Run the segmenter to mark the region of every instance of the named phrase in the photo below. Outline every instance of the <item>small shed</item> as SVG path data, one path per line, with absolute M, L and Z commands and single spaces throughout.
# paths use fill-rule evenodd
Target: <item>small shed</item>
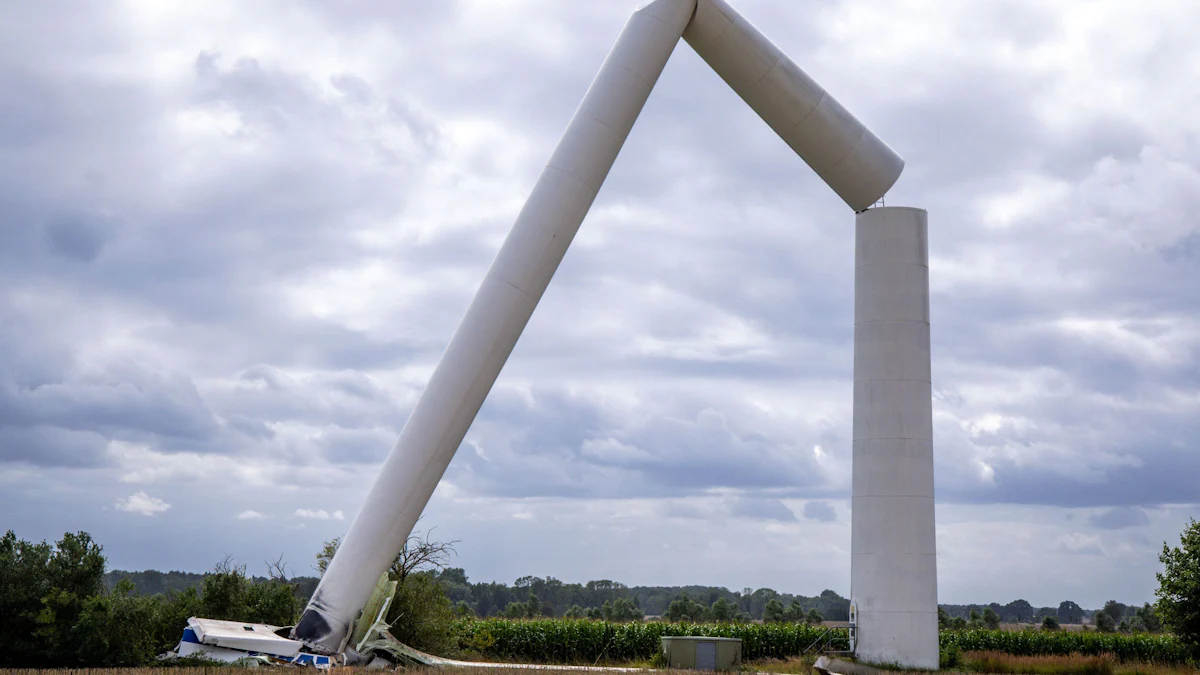
M 662 636 L 661 641 L 663 653 L 669 667 L 673 669 L 689 669 L 713 671 L 718 670 L 740 670 L 742 655 L 742 640 L 735 638 L 707 637 L 697 636 Z

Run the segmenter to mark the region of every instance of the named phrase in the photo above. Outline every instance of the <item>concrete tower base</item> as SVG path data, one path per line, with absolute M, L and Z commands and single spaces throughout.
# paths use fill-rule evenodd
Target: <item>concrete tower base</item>
M 933 478 L 927 211 L 906 207 L 882 207 L 859 212 L 856 222 L 851 595 L 856 615 L 855 653 L 861 660 L 877 663 L 895 663 L 909 668 L 935 669 L 939 666 L 935 524 Z

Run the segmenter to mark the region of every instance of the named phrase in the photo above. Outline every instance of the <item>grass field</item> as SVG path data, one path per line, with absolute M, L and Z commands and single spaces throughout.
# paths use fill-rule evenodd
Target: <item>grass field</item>
M 1087 656 L 1081 655 L 1015 656 L 998 652 L 967 652 L 962 655 L 959 668 L 941 671 L 942 675 L 949 673 L 1012 675 L 1197 675 L 1197 669 L 1187 665 L 1159 665 L 1140 662 L 1123 662 L 1110 655 Z M 246 675 L 246 668 L 220 666 L 193 666 L 63 670 L 0 670 L 0 675 Z M 495 664 L 489 667 L 408 669 L 405 675 L 580 675 L 583 670 L 548 667 L 536 670 Z M 749 673 L 755 672 L 776 675 L 797 674 L 809 675 L 812 671 L 812 657 L 795 657 L 784 659 L 761 659 L 744 662 L 742 672 Z M 362 668 L 339 668 L 332 671 L 338 675 L 374 675 L 382 671 Z M 662 670 L 654 672 L 670 675 L 695 675 L 696 671 Z M 612 671 L 597 668 L 589 670 L 597 675 L 611 675 Z M 645 663 L 626 663 L 626 667 L 645 667 Z M 905 675 L 925 675 L 917 671 L 905 671 Z

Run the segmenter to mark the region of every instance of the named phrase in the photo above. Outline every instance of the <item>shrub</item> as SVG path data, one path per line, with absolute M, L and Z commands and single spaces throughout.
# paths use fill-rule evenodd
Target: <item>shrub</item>
M 953 645 L 949 645 L 940 648 L 939 653 L 939 669 L 943 670 L 955 668 L 961 663 L 961 655 L 959 649 Z
M 454 653 L 458 647 L 457 637 L 453 632 L 456 616 L 452 603 L 446 596 L 438 582 L 428 573 L 412 573 L 399 585 L 388 613 L 388 623 L 392 625 L 390 632 L 398 640 L 416 649 L 439 655 L 449 655 Z
M 77 662 L 88 666 L 117 667 L 137 666 L 148 662 L 157 654 L 152 629 L 156 619 L 157 598 L 138 595 L 129 580 L 122 580 L 113 591 L 87 598 L 78 621 L 71 629 L 69 647 L 77 652 Z

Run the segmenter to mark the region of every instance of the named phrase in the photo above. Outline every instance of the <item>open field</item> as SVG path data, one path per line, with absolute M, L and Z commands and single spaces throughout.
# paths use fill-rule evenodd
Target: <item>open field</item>
M 1015 656 L 993 652 L 969 652 L 964 654 L 959 668 L 942 671 L 942 675 L 949 673 L 967 673 L 1013 675 L 1196 675 L 1197 669 L 1188 665 L 1169 666 L 1134 662 L 1121 662 L 1110 655 L 1092 656 Z M 246 668 L 221 666 L 195 667 L 154 667 L 68 670 L 0 670 L 0 675 L 246 675 Z M 776 675 L 812 673 L 812 658 L 764 659 L 745 662 L 742 672 L 756 672 Z M 408 675 L 530 675 L 531 671 L 496 664 L 491 667 L 407 669 Z M 372 675 L 382 671 L 362 668 L 340 668 L 332 671 L 338 675 Z M 580 675 L 580 670 L 557 669 L 549 666 L 532 672 L 548 675 Z M 695 675 L 696 671 L 672 670 L 653 671 L 669 675 Z M 612 671 L 597 668 L 589 671 L 599 675 Z M 906 675 L 924 675 L 917 671 L 905 671 Z

